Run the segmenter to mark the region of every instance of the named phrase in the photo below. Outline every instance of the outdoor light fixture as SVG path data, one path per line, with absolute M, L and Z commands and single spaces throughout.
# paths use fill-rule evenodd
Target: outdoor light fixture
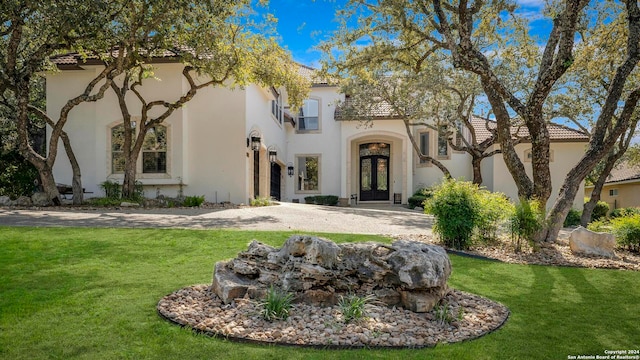
M 294 168 L 293 163 L 289 162 L 288 164 L 287 162 L 287 172 L 289 177 L 292 177 L 294 174 Z
M 277 161 L 277 147 L 274 145 L 272 145 L 267 148 L 268 153 L 268 158 L 271 164 L 272 163 L 276 163 Z
M 257 151 L 260 149 L 261 143 L 261 139 L 260 135 L 256 130 L 252 130 L 247 139 L 247 147 L 249 147 L 250 146 L 253 151 Z

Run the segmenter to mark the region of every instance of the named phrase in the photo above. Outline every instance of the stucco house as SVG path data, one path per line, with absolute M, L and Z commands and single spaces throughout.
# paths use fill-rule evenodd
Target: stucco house
M 144 184 L 146 196 L 153 197 L 159 194 L 175 196 L 181 187 L 184 195 L 204 195 L 207 201 L 220 202 L 247 203 L 251 198 L 262 196 L 289 202 L 304 202 L 304 197 L 312 195 L 335 195 L 345 199 L 358 198 L 358 202 L 405 203 L 416 189 L 439 182 L 443 173 L 436 167 L 419 161 L 413 150 L 402 121 L 382 114 L 365 127 L 358 121 L 345 121 L 336 115 L 336 104 L 345 99 L 336 87 L 314 77 L 314 70 L 301 65 L 300 72 L 314 81 L 310 94 L 301 109 L 289 109 L 284 91 L 251 85 L 240 89 L 205 88 L 149 135 L 153 146 L 143 149 L 138 166 L 138 180 Z M 71 139 L 82 171 L 83 187 L 101 197 L 100 183 L 108 179 L 117 181 L 123 178 L 121 165 L 118 161 L 122 119 L 116 98 L 110 91 L 101 101 L 81 105 L 71 113 L 65 128 Z M 60 72 L 47 76 L 47 112 L 55 115 L 71 96 L 78 94 L 100 69 L 102 65 L 89 61 L 80 64 L 75 56 L 56 59 Z M 583 155 L 586 138 L 575 131 L 561 126 L 551 126 L 553 184 L 559 187 L 570 167 Z M 452 151 L 434 131 L 424 126 L 413 126 L 412 131 L 422 150 L 436 156 L 456 178 L 472 179 L 471 161 L 467 154 Z M 166 99 L 178 98 L 188 87 L 181 74 L 182 66 L 176 59 L 164 58 L 155 63 L 155 75 L 159 80 L 151 80 L 142 87 L 148 96 Z M 517 197 L 516 187 L 500 155 L 483 160 L 484 185 L 490 190 L 503 192 L 513 198 Z M 71 183 L 71 168 L 65 152 L 60 150 L 53 173 L 58 182 Z M 525 142 L 516 147 L 526 164 L 530 155 L 530 146 Z M 576 204 L 582 203 L 582 190 Z
M 640 207 L 640 167 L 631 166 L 627 163 L 622 163 L 613 169 L 608 176 L 601 192 L 601 201 L 606 202 L 611 210 L 619 208 L 636 207 Z M 590 185 L 585 186 L 585 197 L 590 197 L 594 186 Z

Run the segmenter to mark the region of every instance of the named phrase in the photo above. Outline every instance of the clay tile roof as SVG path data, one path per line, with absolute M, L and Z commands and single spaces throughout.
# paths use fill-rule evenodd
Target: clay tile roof
M 90 64 L 96 62 L 98 59 L 98 57 L 94 55 L 87 56 L 86 60 L 83 60 L 80 54 L 76 52 L 72 52 L 54 56 L 49 59 L 57 66 L 77 66 L 83 64 Z M 179 49 L 175 48 L 177 49 L 159 51 L 152 54 L 152 59 L 166 59 L 175 58 L 179 57 L 180 52 L 187 49 Z M 118 54 L 118 49 L 111 51 L 111 56 L 116 57 Z
M 361 117 L 363 120 L 368 119 L 398 119 L 401 117 L 394 112 L 392 106 L 387 101 L 382 101 L 378 103 L 365 110 L 368 113 L 364 114 L 349 114 L 349 118 L 356 116 Z M 344 107 L 351 109 L 357 109 L 358 107 L 351 98 L 347 98 L 343 103 L 336 107 L 335 114 L 335 120 L 339 121 L 342 120 L 347 120 L 347 115 Z
M 607 178 L 606 183 L 607 184 L 635 180 L 640 180 L 640 166 L 631 166 L 627 163 L 622 163 L 616 167 L 612 170 Z
M 311 67 L 302 64 L 298 64 L 299 66 L 299 74 L 312 83 L 312 84 L 317 85 L 329 85 L 329 83 L 327 79 L 320 78 L 317 73 L 317 70 Z
M 548 127 L 551 142 L 552 141 L 563 141 L 588 142 L 589 138 L 588 136 L 576 130 L 560 124 L 550 123 Z M 471 124 L 475 129 L 478 142 L 481 142 L 490 137 L 491 133 L 486 127 L 487 122 L 490 129 L 495 129 L 497 125 L 495 121 L 491 120 L 487 120 L 479 117 L 473 116 L 471 120 Z M 527 127 L 523 125 L 521 126 L 511 126 L 511 133 L 519 137 L 528 138 L 529 135 Z

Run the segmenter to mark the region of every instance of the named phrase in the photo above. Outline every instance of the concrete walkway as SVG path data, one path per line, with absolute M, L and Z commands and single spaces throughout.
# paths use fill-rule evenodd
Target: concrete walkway
M 343 208 L 289 203 L 280 203 L 279 205 L 266 207 L 248 207 L 237 209 L 84 209 L 65 208 L 37 210 L 30 210 L 7 208 L 0 208 L 0 226 L 85 227 L 168 228 L 219 229 L 266 230 L 375 234 L 392 235 L 431 234 L 432 218 L 422 213 L 397 206 L 388 206 Z

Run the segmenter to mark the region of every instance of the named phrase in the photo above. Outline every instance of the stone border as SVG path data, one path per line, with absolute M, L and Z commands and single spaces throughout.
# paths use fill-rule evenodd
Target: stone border
M 506 306 L 477 295 L 452 289 L 445 297 L 451 306 L 451 312 L 455 317 L 456 309 L 463 309 L 463 320 L 455 320 L 450 324 L 442 324 L 434 320 L 434 312 L 418 314 L 402 309 L 391 309 L 384 307 L 374 306 L 370 309 L 371 317 L 362 322 L 346 324 L 340 321 L 340 315 L 337 306 L 326 308 L 315 307 L 310 305 L 296 304 L 294 308 L 302 315 L 296 315 L 294 310 L 287 321 L 267 322 L 261 318 L 256 308 L 256 302 L 248 299 L 238 299 L 234 304 L 224 305 L 209 289 L 209 285 L 196 285 L 180 289 L 164 297 L 158 302 L 157 311 L 160 317 L 169 322 L 190 329 L 196 333 L 237 342 L 265 345 L 273 345 L 323 349 L 359 349 L 363 348 L 382 349 L 428 348 L 444 343 L 456 343 L 478 339 L 501 328 L 510 316 L 510 312 Z M 290 331 L 294 332 L 295 341 L 278 340 Z M 256 326 L 244 329 L 243 325 L 256 323 Z M 419 333 L 410 339 L 406 334 L 415 334 L 414 330 Z M 341 336 L 336 344 L 332 342 L 337 336 Z M 335 334 L 334 330 L 339 328 L 341 334 Z M 313 339 L 322 339 L 322 344 Z

